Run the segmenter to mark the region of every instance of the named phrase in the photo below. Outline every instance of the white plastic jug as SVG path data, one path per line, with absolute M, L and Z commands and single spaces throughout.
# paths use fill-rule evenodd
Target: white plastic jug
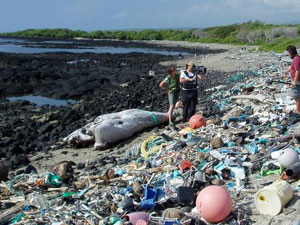
M 292 199 L 293 195 L 293 191 L 289 184 L 285 181 L 281 180 L 275 182 L 270 185 L 265 187 L 257 192 L 255 196 L 255 203 L 256 207 L 261 214 L 271 215 L 274 216 L 279 214 L 284 206 Z

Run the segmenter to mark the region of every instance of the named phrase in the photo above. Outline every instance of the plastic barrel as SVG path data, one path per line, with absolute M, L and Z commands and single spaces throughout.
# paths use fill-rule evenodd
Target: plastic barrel
M 285 181 L 281 180 L 277 181 L 270 185 L 265 187 L 257 192 L 255 196 L 255 203 L 256 207 L 261 214 L 271 215 L 274 216 L 279 214 L 284 206 L 292 199 L 293 195 L 293 191 L 289 184 Z
M 300 162 L 299 162 L 297 163 L 296 163 L 290 167 L 286 170 L 286 175 L 288 176 L 292 176 L 296 177 L 299 176 L 300 172 Z

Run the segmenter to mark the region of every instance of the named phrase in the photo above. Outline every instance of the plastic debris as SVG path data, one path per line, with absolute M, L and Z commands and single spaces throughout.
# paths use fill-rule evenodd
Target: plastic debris
M 265 187 L 261 190 L 256 193 L 255 200 L 255 204 L 257 208 L 260 213 L 274 216 L 280 213 L 283 207 L 292 199 L 293 195 L 293 191 L 289 184 L 285 181 L 280 181 L 274 182 L 274 183 L 270 185 Z
M 261 60 L 261 66 L 255 68 L 238 71 L 228 76 L 229 86 L 222 85 L 205 91 L 207 97 L 203 98 L 197 112 L 204 116 L 198 115 L 197 125 L 175 123 L 175 127 L 160 127 L 141 136 L 138 140 L 116 148 L 120 153 L 118 158 L 113 157 L 111 152 L 99 159 L 91 159 L 76 166 L 69 162 L 56 163 L 54 169 L 42 172 L 28 168 L 25 172 L 19 171 L 12 173 L 5 170 L 0 185 L 0 225 L 4 221 L 8 224 L 85 224 L 118 225 L 131 223 L 135 225 L 154 224 L 208 224 L 213 221 L 231 225 L 240 224 L 262 224 L 260 219 L 253 219 L 261 214 L 280 219 L 281 214 L 289 214 L 291 223 L 297 219 L 300 193 L 299 176 L 299 164 L 300 116 L 290 112 L 294 110 L 294 100 L 290 98 L 288 85 L 280 82 L 265 83 L 266 77 L 272 81 L 281 80 L 280 74 L 286 69 L 286 65 L 281 59 L 283 54 L 267 53 L 251 53 L 256 60 Z M 159 114 L 138 110 L 130 110 L 120 119 L 117 114 L 101 116 L 91 123 L 71 134 L 65 141 L 76 145 L 79 137 L 80 142 L 88 142 L 96 140 L 100 147 L 105 147 L 105 132 L 95 127 L 104 124 L 104 131 L 110 129 L 102 119 L 109 118 L 115 128 L 108 134 L 109 144 L 132 135 L 131 130 L 135 132 L 139 130 L 122 124 L 126 118 L 135 125 L 140 121 L 144 128 L 154 127 L 168 120 L 166 114 Z M 248 61 L 255 60 L 247 54 L 242 59 Z M 122 129 L 121 133 L 115 132 L 118 127 Z M 241 57 L 237 51 L 233 57 Z M 234 58 L 226 58 L 229 64 Z M 133 116 L 138 114 L 138 119 Z M 125 127 L 129 129 L 127 134 Z

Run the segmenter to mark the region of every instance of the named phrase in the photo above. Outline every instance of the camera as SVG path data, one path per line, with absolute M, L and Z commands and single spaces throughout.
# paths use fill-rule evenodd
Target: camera
M 203 66 L 197 66 L 193 68 L 193 73 L 196 74 L 206 74 L 207 70 L 207 68 Z

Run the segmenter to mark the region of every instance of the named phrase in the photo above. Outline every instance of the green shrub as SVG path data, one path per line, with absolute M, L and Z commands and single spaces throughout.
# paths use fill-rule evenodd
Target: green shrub
M 238 29 L 238 25 L 237 24 L 233 24 L 233 25 L 218 27 L 217 27 L 210 32 L 210 34 L 212 37 L 221 38 L 225 38 L 230 35 Z
M 0 34 L 0 36 L 14 37 L 36 37 L 65 38 L 69 38 L 80 37 L 96 39 L 107 39 L 130 40 L 159 40 L 182 41 L 208 43 L 212 43 L 258 45 L 261 50 L 273 50 L 279 52 L 285 51 L 286 46 L 291 44 L 300 47 L 300 24 L 296 25 L 280 25 L 264 24 L 259 21 L 249 21 L 244 23 L 225 26 L 219 26 L 202 29 L 179 30 L 175 29 L 163 30 L 158 31 L 151 29 L 147 29 L 139 31 L 124 31 L 120 30 L 116 31 L 99 31 L 87 32 L 80 30 L 73 31 L 65 28 L 51 29 L 29 29 L 21 31 Z
M 296 46 L 298 49 L 300 46 L 300 37 L 299 37 L 295 39 L 282 39 L 284 38 L 277 39 L 273 41 L 267 42 L 260 44 L 260 50 L 267 51 L 271 51 L 271 50 L 276 52 L 280 52 L 281 53 L 285 51 L 287 46 L 292 45 Z
M 127 31 L 126 34 L 126 39 L 129 40 L 137 40 L 137 32 L 135 31 Z
M 140 40 L 161 40 L 161 34 L 152 29 L 145 29 L 147 30 L 143 30 L 137 33 L 137 39 Z
M 101 31 L 94 31 L 90 33 L 89 33 L 88 37 L 94 39 L 100 39 L 104 38 L 104 33 Z

